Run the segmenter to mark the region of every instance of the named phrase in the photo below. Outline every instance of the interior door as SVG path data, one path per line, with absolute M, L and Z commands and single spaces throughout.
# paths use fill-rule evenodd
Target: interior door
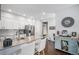
M 48 33 L 48 22 L 43 22 L 42 25 L 42 33 L 43 35 L 47 35 Z

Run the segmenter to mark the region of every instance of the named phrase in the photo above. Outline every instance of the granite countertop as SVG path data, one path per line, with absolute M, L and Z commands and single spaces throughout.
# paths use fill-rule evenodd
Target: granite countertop
M 35 36 L 29 36 L 31 37 L 26 37 L 23 39 L 17 38 L 13 40 L 11 48 L 12 47 L 14 47 L 19 45 L 31 43 L 31 42 L 36 41 L 35 38 Z M 0 50 L 5 49 L 3 46 L 3 42 L 1 40 L 0 42 Z M 7 48 L 8 48 L 8 47 L 7 46 Z

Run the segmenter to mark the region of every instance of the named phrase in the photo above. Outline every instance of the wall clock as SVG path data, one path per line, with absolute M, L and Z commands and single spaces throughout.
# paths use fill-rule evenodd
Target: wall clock
M 72 27 L 70 26 L 74 25 L 74 19 L 71 17 L 65 17 L 62 21 L 62 23 L 61 21 L 62 26 L 67 27 Z

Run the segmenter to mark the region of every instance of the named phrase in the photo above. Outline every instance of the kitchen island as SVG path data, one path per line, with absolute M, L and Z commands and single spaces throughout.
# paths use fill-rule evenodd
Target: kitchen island
M 35 36 L 29 36 L 22 39 L 19 39 L 17 38 L 13 40 L 12 45 L 13 46 L 7 47 L 4 48 L 1 40 L 0 43 L 0 54 L 3 55 L 20 55 L 18 54 L 23 55 L 23 54 L 25 55 L 29 54 L 27 55 L 34 54 L 35 43 L 36 39 L 35 41 Z

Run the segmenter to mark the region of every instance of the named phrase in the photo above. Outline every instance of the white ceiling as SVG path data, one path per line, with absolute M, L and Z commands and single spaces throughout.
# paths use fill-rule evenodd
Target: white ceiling
M 66 8 L 73 6 L 73 4 L 2 4 L 1 7 L 4 11 L 5 10 L 11 9 L 13 13 L 14 12 L 21 14 L 26 14 L 28 16 L 41 16 L 43 12 L 48 13 L 55 13 L 60 11 Z

